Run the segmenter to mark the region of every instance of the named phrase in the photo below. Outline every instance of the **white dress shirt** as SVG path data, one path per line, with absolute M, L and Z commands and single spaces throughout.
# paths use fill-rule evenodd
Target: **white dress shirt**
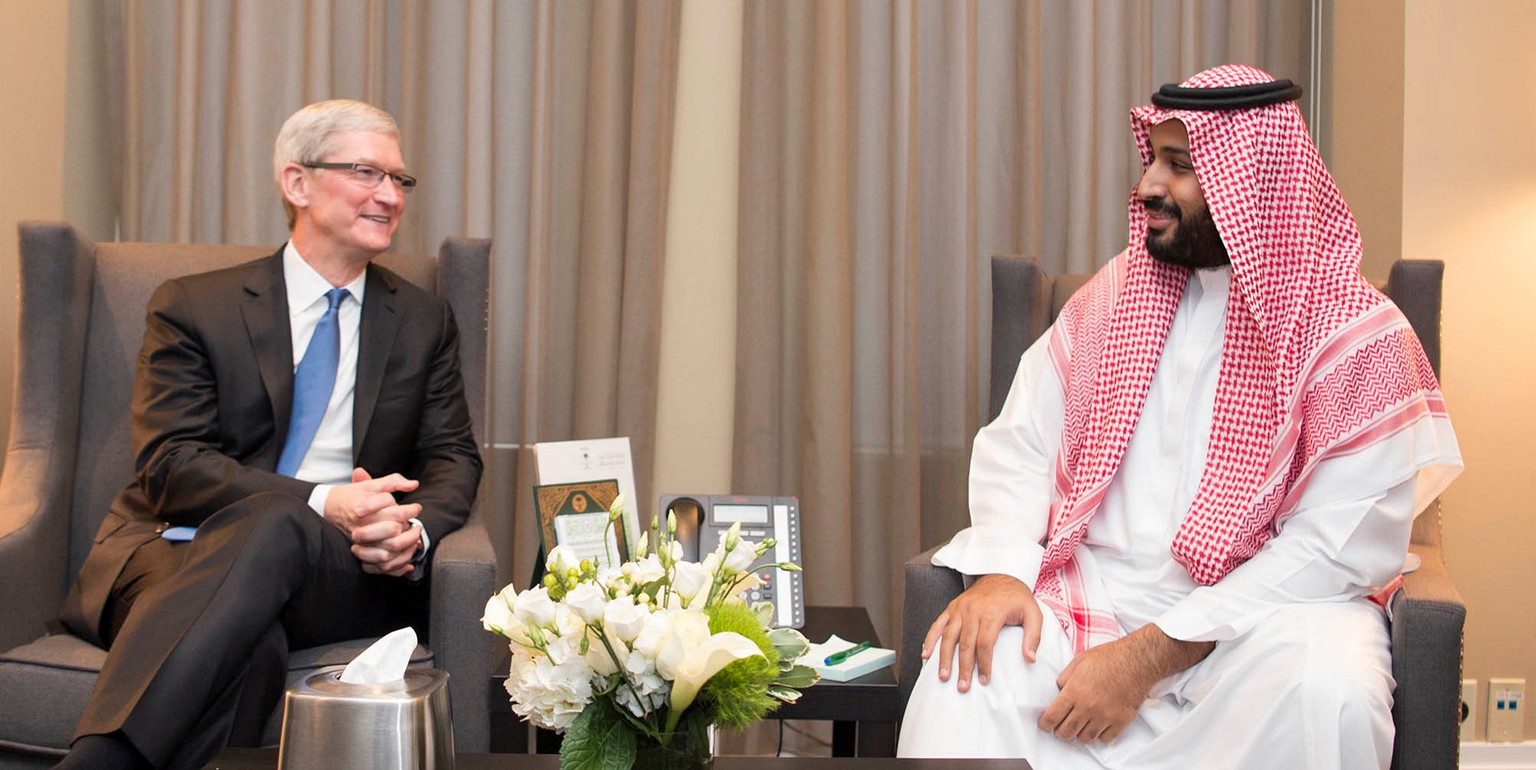
M 295 475 L 299 479 L 318 483 L 309 499 L 309 506 L 323 514 L 326 497 L 334 486 L 349 483 L 354 466 L 353 429 L 353 410 L 360 336 L 360 320 L 366 277 L 365 271 L 345 287 L 351 297 L 344 298 L 338 310 L 340 340 L 339 359 L 335 385 L 325 412 L 314 438 Z M 284 247 L 283 264 L 290 319 L 294 368 L 301 361 L 316 327 L 329 306 L 325 294 L 335 287 L 317 273 L 299 254 L 291 241 Z

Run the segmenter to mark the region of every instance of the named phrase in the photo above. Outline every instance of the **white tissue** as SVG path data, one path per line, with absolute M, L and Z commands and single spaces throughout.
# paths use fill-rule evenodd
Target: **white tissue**
M 403 680 L 404 673 L 417 644 L 417 637 L 414 629 L 408 626 L 390 633 L 381 638 L 361 653 L 347 665 L 341 676 L 341 682 L 361 684 L 377 684 Z

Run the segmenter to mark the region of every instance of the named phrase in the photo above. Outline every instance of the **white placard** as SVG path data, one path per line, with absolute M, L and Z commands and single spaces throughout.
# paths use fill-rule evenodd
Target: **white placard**
M 535 443 L 533 446 L 537 484 L 543 485 L 588 482 L 615 478 L 625 498 L 624 530 L 627 543 L 632 549 L 640 537 L 640 501 L 636 492 L 629 439 L 625 437 Z

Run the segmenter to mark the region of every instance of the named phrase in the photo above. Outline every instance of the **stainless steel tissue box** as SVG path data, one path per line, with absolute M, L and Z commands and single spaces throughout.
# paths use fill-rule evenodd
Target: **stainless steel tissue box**
M 403 680 L 382 684 L 353 684 L 339 681 L 344 666 L 322 667 L 286 691 L 279 752 L 279 769 L 302 770 L 342 767 L 373 768 L 393 770 L 451 770 L 455 767 L 447 672 L 434 669 L 407 669 Z

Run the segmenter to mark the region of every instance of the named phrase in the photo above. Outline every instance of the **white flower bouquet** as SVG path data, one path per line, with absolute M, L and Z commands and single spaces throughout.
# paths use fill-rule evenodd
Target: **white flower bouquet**
M 739 731 L 783 702 L 793 702 L 819 678 L 814 668 L 794 663 L 809 648 L 805 637 L 793 629 L 771 627 L 772 604 L 748 604 L 743 595 L 760 584 L 756 570 L 766 566 L 799 571 L 798 565 L 757 563 L 775 545 L 771 539 L 756 543 L 741 539 L 738 523 L 701 562 L 684 561 L 676 535 L 676 518 L 669 510 L 664 531 L 655 521 L 635 546 L 635 560 L 602 572 L 561 545 L 549 552 L 543 584 L 519 593 L 510 585 L 487 601 L 483 627 L 510 639 L 512 658 L 506 686 L 515 713 L 537 726 L 564 733 L 560 765 L 568 770 L 703 763 L 709 758 L 707 730 L 712 724 Z M 622 515 L 623 495 L 610 508 L 611 521 Z

